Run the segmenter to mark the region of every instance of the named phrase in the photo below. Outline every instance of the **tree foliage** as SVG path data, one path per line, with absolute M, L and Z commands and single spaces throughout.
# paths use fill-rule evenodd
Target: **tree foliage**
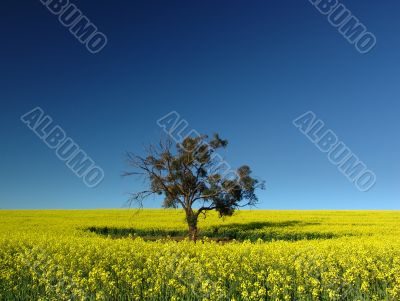
M 206 135 L 195 137 L 187 137 L 180 143 L 174 144 L 171 140 L 161 141 L 156 145 L 151 145 L 147 148 L 145 157 L 128 152 L 127 161 L 132 170 L 123 175 L 138 175 L 144 177 L 148 185 L 148 189 L 131 194 L 130 203 L 134 202 L 142 206 L 145 199 L 154 194 L 164 196 L 163 207 L 168 208 L 175 208 L 182 207 L 186 213 L 186 217 L 189 227 L 190 237 L 195 240 L 197 236 L 197 221 L 200 214 L 212 210 L 216 210 L 220 216 L 231 216 L 236 209 L 245 206 L 253 206 L 259 201 L 255 193 L 258 188 L 264 189 L 264 182 L 251 177 L 251 170 L 249 166 L 244 165 L 235 170 L 230 169 L 228 165 L 216 151 L 227 148 L 228 141 L 220 138 L 218 134 L 214 134 L 211 139 Z

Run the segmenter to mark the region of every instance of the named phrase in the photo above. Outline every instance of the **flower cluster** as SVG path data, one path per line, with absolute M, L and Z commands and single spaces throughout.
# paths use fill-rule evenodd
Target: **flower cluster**
M 7 300 L 400 300 L 400 239 L 397 232 L 399 223 L 390 212 L 377 219 L 372 213 L 364 212 L 364 216 L 358 220 L 348 218 L 349 213 L 332 213 L 336 218 L 342 214 L 342 219 L 336 219 L 335 233 L 341 234 L 354 232 L 353 236 L 342 235 L 336 238 L 288 241 L 281 240 L 252 242 L 248 240 L 220 243 L 207 239 L 194 243 L 187 240 L 177 241 L 171 240 L 146 241 L 139 237 L 134 239 L 130 237 L 122 238 L 104 237 L 82 230 L 88 225 L 93 225 L 96 215 L 108 217 L 100 223 L 118 223 L 126 227 L 125 221 L 117 221 L 116 216 L 127 216 L 119 211 L 53 212 L 12 212 L 0 211 L 0 300 Z M 298 229 L 298 234 L 305 230 L 300 227 L 312 227 L 315 231 L 319 225 L 324 232 L 326 224 L 334 221 L 324 213 L 312 212 L 300 218 L 301 223 L 289 223 L 286 228 Z M 277 223 L 269 227 L 278 231 L 278 219 L 295 213 L 265 212 L 267 221 Z M 258 215 L 250 211 L 241 213 L 247 225 L 253 216 L 253 222 L 259 221 Z M 230 221 L 234 228 L 238 221 L 235 217 Z M 385 234 L 382 229 L 393 229 Z M 134 219 L 141 220 L 140 213 Z M 146 216 L 157 213 L 145 212 Z M 355 225 L 344 223 L 351 220 Z M 210 224 L 216 222 L 211 218 Z

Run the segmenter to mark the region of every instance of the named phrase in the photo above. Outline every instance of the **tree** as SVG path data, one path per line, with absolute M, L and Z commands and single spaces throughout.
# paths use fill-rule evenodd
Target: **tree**
M 150 145 L 146 150 L 146 157 L 127 152 L 127 162 L 133 170 L 125 173 L 124 176 L 136 175 L 143 176 L 149 188 L 132 194 L 129 200 L 130 204 L 135 202 L 142 206 L 145 199 L 152 195 L 164 195 L 163 208 L 175 208 L 182 207 L 186 215 L 190 239 L 196 241 L 198 234 L 198 219 L 200 214 L 205 214 L 211 210 L 216 210 L 220 216 L 231 216 L 239 207 L 255 205 L 258 201 L 255 191 L 259 188 L 264 189 L 264 182 L 251 177 L 251 168 L 245 164 L 236 170 L 231 170 L 228 165 L 217 152 L 217 150 L 226 148 L 229 142 L 220 138 L 217 133 L 211 139 L 206 135 L 195 137 L 186 137 L 181 143 L 173 144 L 171 140 L 161 141 L 156 145 Z

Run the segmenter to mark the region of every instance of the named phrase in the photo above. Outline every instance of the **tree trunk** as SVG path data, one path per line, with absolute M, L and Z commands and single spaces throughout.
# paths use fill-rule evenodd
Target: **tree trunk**
M 198 233 L 198 229 L 197 226 L 195 226 L 189 225 L 189 239 L 195 242 L 196 242 Z
M 186 217 L 188 225 L 189 235 L 189 239 L 196 242 L 198 236 L 198 232 L 197 223 L 198 216 L 191 211 L 189 211 L 186 213 Z

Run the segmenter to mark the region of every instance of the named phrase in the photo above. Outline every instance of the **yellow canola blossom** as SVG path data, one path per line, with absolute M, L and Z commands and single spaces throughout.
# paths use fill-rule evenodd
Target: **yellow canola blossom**
M 194 243 L 187 240 L 164 239 L 150 240 L 150 236 L 159 238 L 165 234 L 173 236 L 184 232 L 186 228 L 182 212 L 177 210 L 88 210 L 84 211 L 0 211 L 0 300 L 400 300 L 400 212 L 385 211 L 240 211 L 231 218 L 222 221 L 212 214 L 200 222 L 202 233 L 210 237 Z M 230 238 L 217 243 L 215 237 Z

